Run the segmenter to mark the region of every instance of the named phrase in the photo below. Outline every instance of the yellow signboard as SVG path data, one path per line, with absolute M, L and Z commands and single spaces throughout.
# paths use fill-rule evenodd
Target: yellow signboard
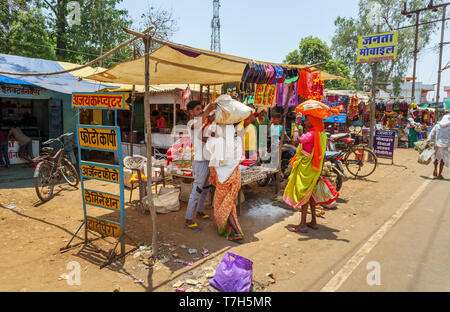
M 390 32 L 368 35 L 359 37 L 358 44 L 358 49 L 357 62 L 362 63 L 396 59 L 397 53 L 398 31 Z
M 83 176 L 85 177 L 98 179 L 110 182 L 119 182 L 120 172 L 119 174 L 119 169 L 118 169 L 103 167 L 94 166 L 83 164 L 81 166 L 81 171 Z
M 81 147 L 89 148 L 93 148 L 113 151 L 117 151 L 119 147 L 118 144 L 118 137 L 117 133 L 115 129 L 108 128 L 88 127 L 82 127 L 80 126 L 78 130 L 79 132 L 79 142 Z
M 74 93 L 72 96 L 72 106 L 75 108 L 82 108 L 103 109 L 124 110 L 128 110 L 129 106 L 126 102 L 130 94 L 126 93 Z
M 116 210 L 120 211 L 120 196 L 112 195 L 100 192 L 84 189 L 84 193 L 83 195 L 85 204 L 89 204 L 99 206 L 105 208 Z
M 113 223 L 108 222 L 104 220 L 101 220 L 87 216 L 86 219 L 86 225 L 88 229 L 96 232 L 108 237 L 119 237 L 120 235 L 120 226 Z

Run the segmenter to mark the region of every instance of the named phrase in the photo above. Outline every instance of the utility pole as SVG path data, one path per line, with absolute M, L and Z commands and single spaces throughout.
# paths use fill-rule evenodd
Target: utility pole
M 439 115 L 439 106 L 440 94 L 441 74 L 443 70 L 442 67 L 442 58 L 444 42 L 445 23 L 446 11 L 446 6 L 443 7 L 442 18 L 441 34 L 440 49 L 439 62 L 438 73 L 437 88 L 436 99 L 435 118 L 434 122 L 437 123 L 439 119 L 438 117 Z
M 433 0 L 430 1 L 427 7 L 411 11 L 407 11 L 407 1 L 404 2 L 404 8 L 401 13 L 409 18 L 414 14 L 416 15 L 415 32 L 415 44 L 414 55 L 413 76 L 412 83 L 411 98 L 411 102 L 414 102 L 415 98 L 415 88 L 416 72 L 416 68 L 418 49 L 418 41 L 419 25 L 420 13 L 426 11 L 430 10 L 437 13 L 438 8 L 443 7 L 444 11 L 442 22 L 443 24 L 443 28 L 445 28 L 445 10 L 446 6 L 450 4 L 450 2 L 445 3 L 437 5 L 433 5 Z M 441 39 L 441 56 L 442 58 L 442 53 L 443 39 Z M 439 80 L 440 78 L 441 66 L 440 62 L 439 73 Z M 437 93 L 439 95 L 439 89 Z M 436 107 L 436 113 L 438 108 Z M 438 100 L 435 102 L 438 103 Z

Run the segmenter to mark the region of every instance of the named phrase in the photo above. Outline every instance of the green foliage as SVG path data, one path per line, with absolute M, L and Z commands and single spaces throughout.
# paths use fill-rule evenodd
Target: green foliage
M 325 81 L 325 88 L 332 89 L 347 90 L 355 88 L 354 84 L 351 79 L 350 70 L 343 61 L 333 59 L 331 53 L 330 49 L 327 44 L 318 38 L 315 38 L 310 36 L 302 39 L 299 45 L 299 49 L 291 52 L 285 57 L 284 63 L 291 64 L 295 64 L 310 65 L 325 62 L 327 63 L 320 68 L 323 70 L 331 74 L 346 78 L 346 80 L 333 80 Z
M 126 9 L 122 10 L 116 8 L 123 0 L 79 0 L 81 21 L 80 25 L 71 25 L 67 22 L 68 12 L 67 5 L 70 0 L 0 0 L 0 53 L 15 54 L 82 64 L 91 61 L 129 39 L 130 35 L 123 31 L 123 27 L 132 28 L 141 30 L 153 26 L 152 35 L 159 38 L 168 39 L 177 30 L 176 21 L 171 11 L 156 8 L 149 6 L 148 9 L 139 21 L 132 21 Z M 133 59 L 133 46 L 126 46 L 98 64 L 99 66 L 108 67 L 115 63 Z M 142 40 L 137 40 L 138 55 Z
M 55 45 L 46 28 L 46 22 L 45 17 L 40 9 L 35 7 L 27 1 L 15 0 L 13 1 L 0 1 L 0 53 L 17 55 L 29 57 L 52 59 L 56 58 L 54 47 Z
M 348 18 L 338 17 L 335 21 L 336 30 L 333 38 L 331 51 L 335 58 L 343 60 L 350 69 L 352 76 L 356 78 L 356 85 L 357 89 L 362 89 L 368 86 L 371 81 L 371 67 L 367 64 L 356 64 L 358 37 L 361 36 L 376 33 L 376 26 L 371 26 L 367 23 L 368 9 L 368 3 L 374 0 L 359 0 L 359 13 L 357 17 L 353 18 Z M 399 30 L 398 47 L 397 60 L 379 62 L 377 76 L 380 82 L 392 82 L 401 80 L 405 75 L 413 59 L 415 27 L 412 27 Z M 402 15 L 403 4 L 403 0 L 378 0 L 382 7 L 381 16 L 382 24 L 380 27 L 380 32 L 392 31 L 401 27 L 411 25 L 415 23 L 415 14 L 412 19 Z M 419 51 L 423 50 L 429 42 L 431 35 L 438 25 L 435 24 L 420 25 L 418 47 Z M 438 19 L 440 12 L 435 13 L 430 11 L 425 11 L 420 14 L 420 23 Z M 408 7 L 409 11 L 424 7 L 429 3 L 421 0 L 408 0 Z M 435 1 L 436 5 L 443 1 Z
M 325 88 L 329 89 L 340 90 L 351 90 L 355 89 L 355 85 L 351 78 L 350 72 L 350 68 L 341 60 L 330 59 L 322 68 L 325 72 L 345 78 L 345 80 L 329 80 L 325 81 Z

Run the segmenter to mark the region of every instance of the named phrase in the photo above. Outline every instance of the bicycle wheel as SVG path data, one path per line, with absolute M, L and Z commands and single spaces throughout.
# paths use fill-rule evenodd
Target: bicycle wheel
M 36 172 L 34 177 L 35 181 L 35 189 L 38 196 L 41 201 L 45 202 L 51 199 L 53 195 L 54 183 L 53 176 L 52 178 L 51 168 L 49 164 L 44 162 L 42 162 L 37 165 L 39 167 L 37 172 Z
M 75 187 L 78 185 L 80 178 L 79 180 L 79 175 L 77 171 L 74 166 L 68 159 L 64 158 L 62 162 L 62 167 L 60 171 L 61 171 L 63 177 L 69 185 Z
M 370 150 L 363 147 L 354 149 L 346 155 L 344 161 L 347 169 L 353 176 L 361 178 L 366 177 L 372 174 L 375 170 L 377 166 L 377 158 L 375 154 Z
M 336 180 L 334 184 L 335 187 L 338 192 L 341 190 L 343 182 L 343 178 L 342 177 L 339 173 L 335 168 L 332 168 L 332 172 L 337 175 Z

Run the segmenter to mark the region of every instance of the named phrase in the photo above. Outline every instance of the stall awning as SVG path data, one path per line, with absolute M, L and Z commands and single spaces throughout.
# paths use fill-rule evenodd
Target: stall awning
M 11 78 L 6 76 L 0 75 L 0 83 L 7 84 L 24 85 L 28 85 L 37 86 L 33 84 L 22 80 Z
M 5 78 L 14 79 L 12 84 L 17 84 L 17 82 L 21 82 L 20 84 L 28 83 L 42 88 L 61 93 L 70 94 L 74 92 L 93 92 L 112 86 L 93 82 L 83 81 L 73 74 L 69 73 L 49 76 L 25 76 L 3 75 Z M 48 73 L 60 71 L 67 69 L 59 62 L 41 59 L 31 58 L 5 54 L 0 54 L 0 71 L 16 73 L 34 73 L 38 72 L 43 73 Z M 62 63 L 66 66 L 71 66 L 75 67 L 80 65 L 66 63 Z
M 262 62 L 221 53 L 213 52 L 169 42 L 150 54 L 150 84 L 156 85 L 163 84 L 193 84 L 216 85 L 228 82 L 240 81 L 244 70 L 247 63 L 254 62 L 262 64 L 279 65 L 287 67 L 296 67 L 301 69 L 307 67 L 302 65 L 291 65 Z M 110 69 L 98 74 L 93 75 L 86 77 L 90 79 L 108 83 L 119 83 L 145 85 L 145 57 L 131 61 L 117 64 Z M 344 79 L 324 72 L 320 72 L 323 80 L 340 79 Z M 314 66 L 311 71 L 318 71 Z

